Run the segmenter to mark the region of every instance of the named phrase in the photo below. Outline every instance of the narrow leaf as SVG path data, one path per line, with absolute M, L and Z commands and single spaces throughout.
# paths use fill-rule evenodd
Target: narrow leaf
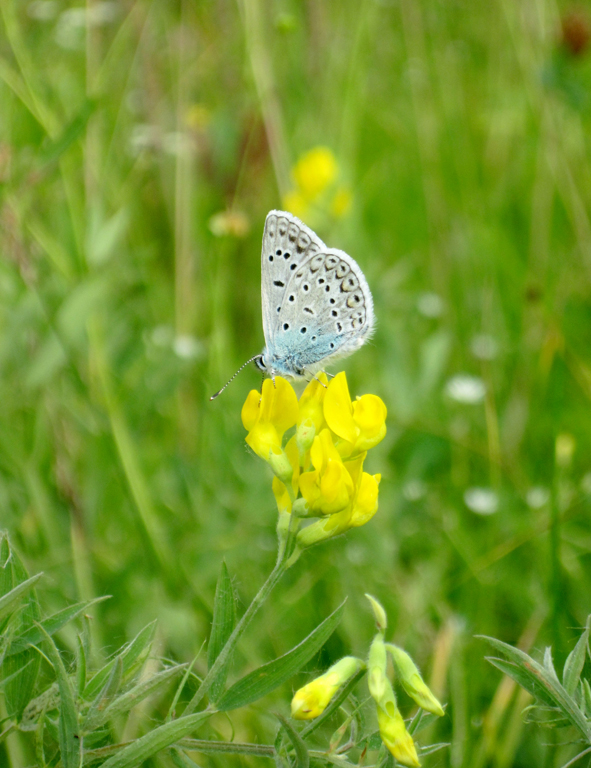
M 557 679 L 541 665 L 522 651 L 494 638 L 479 636 L 501 652 L 520 669 L 525 680 L 529 680 L 529 685 L 534 686 L 539 691 L 538 685 L 545 690 L 543 701 L 559 708 L 564 714 L 581 732 L 587 740 L 591 740 L 591 727 L 574 700 L 566 691 Z M 499 668 L 499 660 L 488 659 Z M 517 682 L 531 692 L 531 690 L 518 680 Z M 540 693 L 534 693 L 533 695 L 540 697 Z M 515 679 L 515 672 L 511 676 Z
M 85 687 L 83 694 L 83 698 L 88 701 L 96 696 L 103 686 L 109 676 L 117 658 L 121 657 L 123 663 L 122 667 L 123 675 L 123 680 L 127 678 L 143 664 L 150 651 L 156 628 L 156 622 L 154 621 L 142 629 L 138 634 L 125 648 L 120 654 L 109 662 L 95 674 Z
M 208 646 L 208 670 L 212 667 L 220 652 L 225 645 L 234 628 L 236 616 L 234 594 L 230 577 L 225 562 L 222 562 L 222 566 L 216 589 L 214 605 L 212 628 Z M 212 683 L 210 690 L 211 701 L 216 701 L 222 692 L 225 684 L 230 661 L 231 661 L 231 654 L 220 670 Z
M 74 694 L 70 679 L 67 673 L 58 650 L 51 636 L 39 625 L 40 630 L 45 639 L 48 650 L 48 655 L 52 663 L 57 679 L 60 695 L 58 730 L 58 734 L 61 758 L 63 768 L 78 768 L 81 761 L 82 740 L 78 736 L 78 725 Z
M 41 577 L 43 573 L 39 573 L 16 586 L 0 598 L 0 620 L 7 615 L 13 610 L 23 597 L 36 583 Z
M 554 665 L 552 655 L 552 651 L 551 647 L 546 647 L 544 652 L 543 665 L 544 669 L 556 680 L 558 681 L 558 677 Z
M 275 714 L 279 720 L 283 729 L 294 748 L 296 763 L 296 768 L 309 768 L 310 760 L 307 748 L 301 737 L 289 722 L 279 714 Z
M 341 619 L 344 607 L 343 603 L 299 644 L 290 651 L 281 657 L 260 667 L 244 677 L 232 686 L 224 695 L 216 706 L 221 711 L 226 711 L 238 708 L 257 700 L 272 691 L 292 676 L 318 652 L 337 627 Z
M 162 671 L 154 675 L 147 680 L 141 682 L 134 686 L 128 691 L 122 694 L 106 706 L 103 712 L 98 712 L 95 717 L 92 723 L 87 725 L 88 730 L 94 730 L 108 720 L 119 714 L 128 712 L 135 706 L 150 695 L 167 684 L 170 680 L 182 671 L 186 665 L 182 664 Z
M 510 677 L 533 696 L 536 700 L 549 706 L 555 708 L 556 704 L 546 688 L 540 681 L 538 677 L 513 662 L 492 657 L 486 657 L 486 660 Z
M 584 666 L 586 654 L 587 645 L 589 638 L 589 623 L 579 639 L 575 647 L 568 657 L 565 663 L 563 673 L 563 684 L 566 691 L 570 694 L 574 694 Z
M 213 710 L 205 710 L 167 723 L 152 730 L 140 738 L 124 747 L 117 753 L 109 758 L 102 764 L 102 768 L 134 768 L 161 750 L 170 746 L 193 731 L 213 714 Z
M 10 656 L 14 654 L 19 653 L 26 649 L 31 645 L 36 645 L 44 638 L 46 634 L 50 636 L 54 634 L 66 624 L 83 613 L 92 605 L 107 599 L 107 597 L 100 597 L 89 601 L 78 603 L 57 612 L 48 618 L 36 623 L 21 634 L 11 643 L 6 655 Z
M 122 673 L 122 659 L 118 657 L 106 682 L 102 689 L 97 695 L 91 704 L 85 717 L 81 725 L 81 733 L 88 733 L 96 729 L 103 720 L 104 711 L 108 706 L 109 701 L 117 692 L 121 683 Z

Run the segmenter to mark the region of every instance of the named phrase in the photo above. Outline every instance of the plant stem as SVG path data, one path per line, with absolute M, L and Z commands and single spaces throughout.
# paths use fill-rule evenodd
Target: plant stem
M 224 646 L 193 697 L 184 711 L 183 716 L 192 714 L 209 690 L 217 675 L 229 658 L 236 646 L 238 641 L 254 617 L 284 573 L 287 567 L 283 556 L 277 562 L 269 576 L 253 599 Z

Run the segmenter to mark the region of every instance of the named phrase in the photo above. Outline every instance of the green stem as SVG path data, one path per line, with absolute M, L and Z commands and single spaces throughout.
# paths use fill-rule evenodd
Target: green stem
M 185 709 L 183 716 L 190 714 L 194 711 L 208 692 L 219 672 L 223 667 L 236 647 L 238 641 L 254 617 L 286 570 L 285 558 L 279 558 L 273 570 L 256 595 L 238 623 L 212 666 L 203 680 L 197 691 Z

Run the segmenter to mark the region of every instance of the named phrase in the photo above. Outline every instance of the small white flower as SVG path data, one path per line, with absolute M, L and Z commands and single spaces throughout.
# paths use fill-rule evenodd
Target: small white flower
M 526 504 L 532 509 L 539 509 L 549 502 L 550 494 L 547 488 L 536 486 L 528 489 L 526 496 Z
M 172 346 L 174 338 L 174 329 L 169 325 L 158 325 L 151 331 L 150 340 L 154 346 L 163 348 Z
M 438 294 L 431 292 L 427 292 L 419 295 L 417 302 L 417 308 L 420 313 L 429 318 L 436 318 L 442 316 L 444 309 L 444 303 L 442 299 Z
M 138 155 L 142 150 L 158 147 L 160 140 L 160 133 L 158 128 L 152 125 L 139 123 L 133 127 L 129 141 L 129 147 L 130 153 L 134 156 Z
M 476 514 L 483 515 L 489 515 L 493 514 L 497 511 L 499 502 L 497 494 L 491 488 L 477 487 L 467 488 L 464 494 L 464 501 L 467 507 Z
M 162 146 L 164 151 L 169 154 L 176 156 L 184 156 L 190 154 L 193 148 L 193 143 L 190 136 L 188 134 L 181 132 L 169 132 L 163 137 Z
M 427 492 L 427 488 L 424 482 L 419 479 L 413 479 L 404 484 L 402 491 L 404 496 L 408 501 L 417 501 L 424 497 Z
M 48 21 L 52 19 L 56 16 L 58 9 L 58 3 L 54 0 L 32 0 L 34 1 L 28 4 L 27 11 L 29 17 L 39 21 Z
M 194 359 L 200 356 L 203 350 L 202 344 L 194 337 L 188 334 L 183 334 L 177 336 L 174 340 L 173 347 L 175 354 L 182 359 Z
M 477 359 L 490 361 L 498 355 L 498 344 L 494 337 L 487 334 L 478 334 L 471 340 L 471 349 L 472 353 Z
M 486 392 L 485 384 L 480 378 L 467 374 L 457 374 L 447 381 L 445 388 L 445 392 L 449 397 L 457 402 L 467 404 L 476 404 L 480 402 L 484 399 Z

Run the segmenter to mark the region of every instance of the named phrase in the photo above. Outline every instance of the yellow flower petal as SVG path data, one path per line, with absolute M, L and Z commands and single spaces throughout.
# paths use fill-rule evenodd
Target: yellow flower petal
M 332 432 L 350 443 L 354 443 L 357 437 L 358 429 L 353 418 L 353 410 L 345 373 L 341 372 L 334 377 L 329 383 L 324 402 L 324 415 L 327 423 Z
M 268 461 L 271 451 L 276 454 L 281 453 L 282 449 L 281 445 L 284 432 L 296 423 L 298 415 L 298 406 L 297 397 L 291 385 L 281 377 L 277 377 L 274 384 L 271 379 L 264 380 L 261 395 L 253 390 L 249 394 L 242 410 L 242 420 L 245 427 L 249 432 L 245 440 L 251 448 L 264 460 Z

